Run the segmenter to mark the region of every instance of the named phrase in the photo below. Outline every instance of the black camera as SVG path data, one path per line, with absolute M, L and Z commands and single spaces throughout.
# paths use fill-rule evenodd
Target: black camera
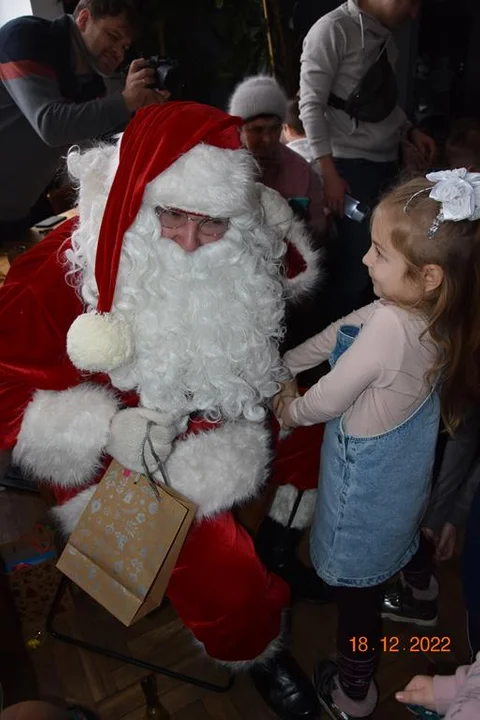
M 153 83 L 148 85 L 149 88 L 161 90 L 168 90 L 173 98 L 178 100 L 181 96 L 184 88 L 184 79 L 178 61 L 168 58 L 161 58 L 158 56 L 151 56 L 146 62 L 148 67 L 155 71 L 155 78 Z

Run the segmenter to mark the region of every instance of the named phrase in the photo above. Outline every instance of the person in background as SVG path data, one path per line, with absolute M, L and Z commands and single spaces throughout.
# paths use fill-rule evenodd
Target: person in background
M 242 130 L 242 142 L 252 153 L 258 162 L 261 172 L 261 181 L 266 185 L 276 190 L 286 199 L 303 203 L 307 222 L 315 234 L 318 245 L 322 241 L 326 228 L 323 194 L 321 183 L 317 175 L 303 158 L 281 143 L 282 125 L 286 122 L 288 100 L 286 94 L 273 77 L 265 75 L 258 75 L 242 81 L 235 89 L 230 99 L 228 113 L 241 117 L 245 121 Z
M 34 222 L 42 218 L 30 218 L 30 212 L 55 175 L 60 159 L 71 145 L 113 133 L 126 125 L 134 111 L 145 105 L 164 102 L 164 94 L 149 88 L 154 71 L 146 67 L 143 58 L 131 63 L 123 90 L 106 97 L 104 77 L 112 75 L 121 64 L 138 28 L 139 17 L 133 0 L 80 0 L 72 16 L 63 15 L 52 21 L 36 17 L 22 17 L 12 20 L 0 28 L 0 179 L 0 243 L 19 237 Z
M 463 167 L 472 172 L 480 172 L 480 121 L 475 118 L 463 118 L 454 122 L 448 138 L 446 142 L 446 159 L 449 167 Z
M 418 675 L 412 678 L 403 691 L 396 693 L 396 698 L 399 702 L 423 707 L 438 713 L 444 714 L 444 720 L 477 720 L 480 716 L 480 656 L 478 656 L 471 666 L 464 666 L 458 667 L 455 674 L 451 676 L 422 676 Z
M 283 136 L 286 142 L 286 146 L 303 157 L 308 162 L 313 165 L 315 170 L 319 172 L 320 168 L 314 157 L 304 130 L 303 124 L 300 118 L 299 105 L 299 100 L 297 96 L 288 101 L 286 119 L 283 125 Z
M 343 216 L 345 192 L 367 206 L 373 208 L 386 188 L 395 181 L 400 142 L 407 137 L 428 160 L 429 166 L 435 151 L 434 141 L 409 123 L 404 112 L 397 103 L 397 85 L 392 65 L 396 54 L 391 33 L 405 21 L 416 18 L 422 0 L 349 0 L 316 22 L 305 37 L 301 59 L 300 90 L 300 114 L 313 155 L 322 171 L 326 206 L 338 216 L 338 233 L 332 257 L 329 303 L 332 321 L 369 302 L 373 296 L 370 278 L 362 260 L 370 244 L 369 224 L 355 222 Z
M 468 404 L 480 396 L 480 307 L 477 301 L 480 291 L 480 176 L 459 170 L 432 173 L 394 188 L 374 211 L 371 246 L 364 259 L 379 300 L 343 318 L 283 357 L 292 376 L 329 358 L 333 369 L 302 397 L 296 397 L 295 383 L 287 383 L 273 404 L 284 428 L 326 423 L 316 508 L 310 543 L 311 559 L 321 579 L 333 586 L 339 614 L 337 634 L 337 662 L 321 661 L 313 675 L 321 704 L 334 718 L 368 717 L 374 710 L 378 695 L 373 678 L 381 642 L 381 608 L 384 583 L 401 571 L 403 580 L 418 601 L 434 602 L 439 588 L 431 572 L 431 555 L 426 549 L 427 541 L 420 531 L 425 505 L 430 494 L 440 415 L 453 433 Z

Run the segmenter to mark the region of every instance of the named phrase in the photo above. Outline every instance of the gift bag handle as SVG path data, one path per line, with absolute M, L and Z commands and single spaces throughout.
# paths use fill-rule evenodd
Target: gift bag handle
M 142 465 L 146 476 L 155 494 L 156 498 L 160 501 L 161 497 L 157 484 L 151 472 L 148 467 L 145 454 L 147 443 L 156 465 L 154 472 L 159 471 L 162 477 L 163 482 L 167 487 L 171 487 L 171 483 L 164 463 L 160 458 L 154 448 L 151 436 L 151 428 L 156 424 L 152 421 L 147 421 L 146 433 L 143 441 L 142 450 Z

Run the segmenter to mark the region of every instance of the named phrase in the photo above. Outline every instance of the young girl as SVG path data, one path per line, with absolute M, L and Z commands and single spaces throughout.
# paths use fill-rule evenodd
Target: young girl
M 296 397 L 294 382 L 288 384 L 276 398 L 274 409 L 285 427 L 326 423 L 315 517 L 311 535 L 311 558 L 320 577 L 334 587 L 338 611 L 337 662 L 324 661 L 316 667 L 315 681 L 320 700 L 331 718 L 368 717 L 376 705 L 377 691 L 372 679 L 378 654 L 389 641 L 381 636 L 382 583 L 403 569 L 403 588 L 426 605 L 436 599 L 438 587 L 430 573 L 429 554 L 418 530 L 428 500 L 440 414 L 440 409 L 447 427 L 453 431 L 468 401 L 480 394 L 480 236 L 480 175 L 458 170 L 431 174 L 398 186 L 377 206 L 372 223 L 372 244 L 364 259 L 379 300 L 353 313 L 286 354 L 284 359 L 293 376 L 329 358 L 332 370 L 302 397 Z

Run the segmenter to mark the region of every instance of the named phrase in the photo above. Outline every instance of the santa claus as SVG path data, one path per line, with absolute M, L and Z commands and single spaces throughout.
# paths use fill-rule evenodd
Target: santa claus
M 72 151 L 68 159 L 70 173 L 79 180 L 79 219 L 67 223 L 14 263 L 0 296 L 0 419 L 1 449 L 13 448 L 14 461 L 40 481 L 54 486 L 60 504 L 54 513 L 68 534 L 95 490 L 95 484 L 110 455 L 131 470 L 142 471 L 142 449 L 148 424 L 154 423 L 151 436 L 156 453 L 165 463 L 172 486 L 197 504 L 198 512 L 168 586 L 168 596 L 182 620 L 210 656 L 224 662 L 249 665 L 258 689 L 280 717 L 313 719 L 321 715 L 313 689 L 285 647 L 285 612 L 291 599 L 288 584 L 265 569 L 256 554 L 250 535 L 235 521 L 232 509 L 258 493 L 271 470 L 272 445 L 267 412 L 269 401 L 287 377 L 279 356 L 286 297 L 308 288 L 315 279 L 315 259 L 303 229 L 280 196 L 256 183 L 256 165 L 250 153 L 240 147 L 238 127 L 241 121 L 211 107 L 190 103 L 171 103 L 139 110 L 117 146 L 101 146 L 83 153 Z

